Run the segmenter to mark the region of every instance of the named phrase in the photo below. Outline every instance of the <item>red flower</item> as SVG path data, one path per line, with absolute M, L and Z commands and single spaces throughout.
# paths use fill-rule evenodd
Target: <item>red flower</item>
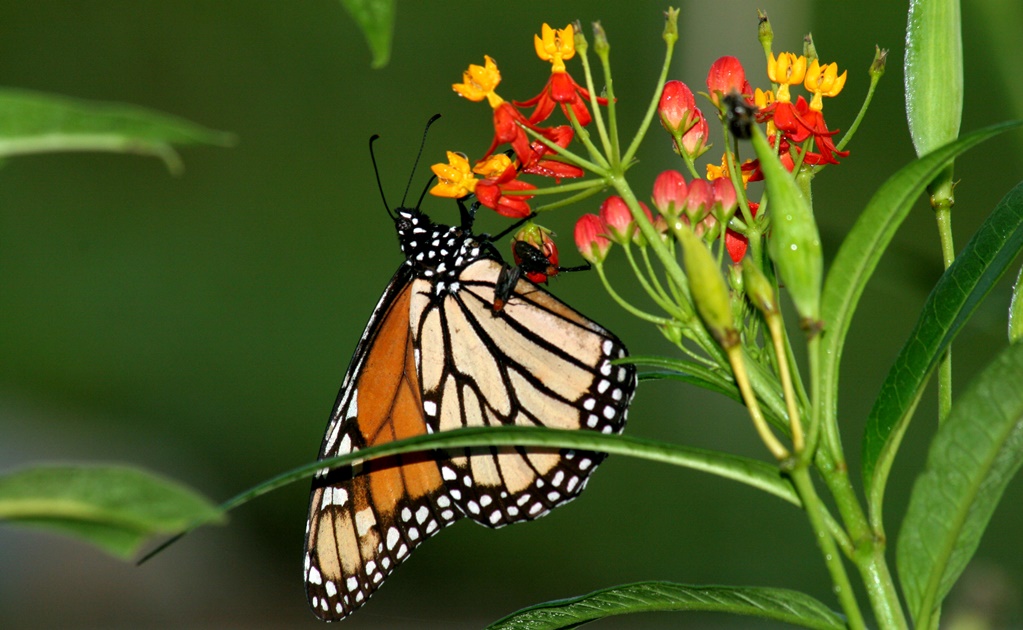
M 787 102 L 777 102 L 767 109 L 767 116 L 773 118 L 774 125 L 783 135 L 785 140 L 795 145 L 799 145 L 811 138 L 819 152 L 807 151 L 803 159 L 804 163 L 812 165 L 839 163 L 835 156 L 844 157 L 849 155 L 849 151 L 837 151 L 832 138 L 839 130 L 832 131 L 828 130 L 822 113 L 811 108 L 801 95 L 794 104 Z
M 522 125 L 537 130 L 516 108 L 506 101 L 494 108 L 494 117 L 493 117 L 495 133 L 493 141 L 483 159 L 489 157 L 499 145 L 509 143 L 519 160 L 524 163 L 528 163 L 533 154 L 528 136 L 522 127 Z
M 544 159 L 545 155 L 554 151 L 541 141 L 535 141 L 530 144 L 533 155 L 530 161 L 522 167 L 521 171 L 525 173 L 554 178 L 557 184 L 562 178 L 576 178 L 584 175 L 583 169 L 573 165 L 565 163 L 555 159 Z M 556 127 L 545 130 L 544 135 L 550 142 L 565 149 L 574 137 L 574 131 L 569 125 L 561 125 Z
M 586 89 L 576 83 L 568 73 L 555 71 L 551 73 L 550 79 L 538 95 L 528 100 L 520 102 L 516 100 L 515 105 L 519 107 L 536 107 L 528 120 L 532 125 L 546 120 L 552 112 L 556 104 L 560 104 L 565 117 L 571 119 L 569 109 L 573 113 L 580 126 L 586 126 L 591 122 L 592 117 L 586 105 L 591 96 Z M 607 98 L 597 97 L 597 102 L 602 105 L 607 105 Z
M 746 236 L 728 228 L 725 235 L 725 245 L 730 257 L 735 264 L 739 264 L 744 257 L 748 247 L 748 240 Z M 752 216 L 756 216 L 759 204 L 750 201 L 749 204 Z
M 475 194 L 482 205 L 493 209 L 502 215 L 513 218 L 524 218 L 530 215 L 530 208 L 527 202 L 533 195 L 504 195 L 509 191 L 518 191 L 535 190 L 535 186 L 517 179 L 518 172 L 513 164 L 507 167 L 502 174 L 495 179 L 483 179 L 478 182 L 475 189 Z

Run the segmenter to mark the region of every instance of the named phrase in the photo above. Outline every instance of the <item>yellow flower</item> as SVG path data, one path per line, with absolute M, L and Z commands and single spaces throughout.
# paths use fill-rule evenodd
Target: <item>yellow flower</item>
M 535 49 L 539 59 L 552 62 L 552 72 L 566 72 L 564 61 L 572 58 L 575 54 L 574 39 L 574 27 L 570 24 L 563 29 L 554 29 L 544 22 L 540 36 L 534 35 Z
M 813 94 L 810 105 L 811 109 L 819 112 L 822 108 L 822 96 L 834 97 L 838 95 L 844 87 L 847 76 L 847 70 L 839 76 L 837 71 L 838 67 L 835 62 L 822 67 L 816 59 L 811 64 L 806 73 L 804 87 Z
M 473 175 L 467 159 L 464 155 L 449 151 L 447 153 L 448 164 L 439 163 L 432 165 L 431 169 L 438 179 L 438 183 L 429 191 L 432 195 L 451 198 L 461 198 L 475 191 L 477 181 Z
M 451 85 L 455 92 L 471 101 L 478 102 L 486 98 L 493 109 L 497 107 L 504 101 L 494 91 L 501 81 L 501 75 L 496 63 L 491 57 L 485 55 L 485 66 L 471 64 L 463 74 L 463 83 Z
M 510 158 L 502 152 L 491 156 L 485 160 L 477 163 L 472 171 L 486 179 L 496 179 L 505 172 L 512 162 Z
M 805 56 L 797 56 L 788 52 L 779 54 L 776 59 L 773 53 L 769 56 L 768 65 L 768 75 L 771 81 L 779 85 L 775 97 L 778 102 L 790 102 L 789 86 L 799 84 L 803 82 L 807 67 L 807 60 Z
M 725 155 L 723 154 L 720 166 L 709 163 L 706 166 L 706 180 L 711 181 L 725 177 L 728 177 L 727 160 Z
M 764 91 L 759 88 L 756 88 L 754 94 L 754 102 L 758 109 L 762 111 L 771 105 L 775 102 L 775 95 L 771 90 Z M 769 119 L 767 123 L 767 132 L 768 136 L 776 134 L 776 128 L 774 124 L 773 119 Z

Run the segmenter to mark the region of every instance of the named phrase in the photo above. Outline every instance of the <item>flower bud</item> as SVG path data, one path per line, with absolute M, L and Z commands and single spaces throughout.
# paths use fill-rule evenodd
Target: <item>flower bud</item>
M 720 96 L 736 92 L 744 96 L 752 96 L 752 89 L 745 76 L 745 71 L 737 58 L 730 56 L 723 56 L 713 63 L 709 71 L 707 81 L 708 92 L 715 105 L 720 105 Z
M 770 53 L 773 40 L 773 29 L 766 13 L 758 9 L 757 11 L 758 17 L 758 39 L 764 49 L 768 53 Z
M 694 229 L 709 213 L 713 206 L 714 200 L 713 190 L 706 180 L 700 179 L 696 179 L 691 182 L 686 200 L 685 213 Z
M 653 188 L 653 204 L 662 216 L 669 218 L 675 218 L 684 211 L 688 187 L 682 174 L 674 170 L 668 170 L 661 173 L 655 180 Z
M 592 264 L 599 265 L 604 261 L 611 246 L 611 242 L 605 237 L 606 228 L 602 220 L 595 214 L 584 214 L 577 222 L 574 229 L 574 236 L 576 245 L 583 258 Z
M 730 179 L 726 178 L 720 178 L 711 182 L 712 193 L 715 204 L 719 209 L 719 214 L 726 222 L 732 215 L 735 211 L 738 205 L 736 191 Z
M 886 49 L 882 49 L 875 45 L 875 56 L 870 67 L 868 72 L 872 80 L 876 80 L 883 76 L 885 71 L 887 55 L 889 51 Z
M 709 146 L 706 141 L 709 134 L 709 127 L 707 121 L 703 116 L 700 110 L 696 108 L 694 113 L 696 122 L 682 137 L 682 149 L 690 158 L 695 160 L 708 150 Z
M 658 110 L 661 122 L 665 129 L 673 135 L 683 134 L 691 128 L 695 121 L 695 113 L 696 107 L 694 95 L 685 83 L 675 80 L 665 82 L 658 106 Z
M 630 239 L 633 226 L 633 217 L 625 201 L 620 196 L 614 195 L 604 200 L 599 209 L 599 216 L 605 226 L 607 236 L 615 243 L 622 244 Z
M 678 39 L 678 35 L 677 22 L 680 10 L 677 8 L 668 8 L 665 14 L 665 26 L 662 37 L 669 46 L 673 46 Z

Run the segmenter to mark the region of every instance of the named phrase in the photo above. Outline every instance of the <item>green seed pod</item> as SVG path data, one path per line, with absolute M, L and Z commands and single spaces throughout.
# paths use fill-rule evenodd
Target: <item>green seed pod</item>
M 693 301 L 707 328 L 723 348 L 727 349 L 739 344 L 739 336 L 733 321 L 730 295 L 719 267 L 714 257 L 701 239 L 684 223 L 680 221 L 674 224 L 674 231 L 683 248 L 683 263 L 689 282 Z
M 752 141 L 754 149 L 759 159 L 765 180 L 771 216 L 771 232 L 768 244 L 768 252 L 805 325 L 814 326 L 819 325 L 821 291 L 823 272 L 822 249 L 818 230 L 808 201 L 803 195 L 792 176 L 784 167 L 759 127 L 754 127 Z

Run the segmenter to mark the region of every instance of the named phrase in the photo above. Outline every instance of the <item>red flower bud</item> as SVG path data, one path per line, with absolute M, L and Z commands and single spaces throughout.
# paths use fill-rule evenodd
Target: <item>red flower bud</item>
M 736 92 L 748 98 L 752 98 L 752 89 L 745 76 L 745 71 L 737 58 L 730 56 L 723 56 L 713 63 L 708 73 L 707 86 L 712 101 L 716 105 L 720 105 L 720 96 Z
M 660 214 L 669 217 L 676 217 L 684 211 L 688 189 L 685 179 L 679 172 L 672 170 L 662 172 L 656 179 L 653 188 L 653 203 Z
M 665 83 L 658 107 L 661 123 L 671 135 L 686 133 L 694 124 L 695 99 L 690 89 L 682 81 L 672 80 Z
M 730 179 L 724 178 L 719 178 L 711 183 L 714 200 L 721 206 L 721 215 L 727 219 L 730 217 L 737 207 L 737 197 L 735 189 Z
M 620 244 L 630 238 L 631 234 L 633 217 L 625 201 L 619 196 L 610 196 L 600 205 L 599 215 L 605 226 L 606 232 L 611 240 Z
M 574 231 L 574 236 L 577 247 L 584 259 L 593 264 L 601 264 L 606 257 L 612 243 L 604 236 L 606 228 L 603 222 L 596 214 L 585 214 L 577 221 Z
M 711 187 L 704 179 L 696 179 L 691 182 L 686 200 L 685 212 L 695 230 L 697 224 L 701 221 L 709 214 L 714 202 L 714 195 Z
M 708 150 L 706 142 L 709 132 L 709 127 L 707 121 L 703 116 L 700 110 L 697 107 L 694 111 L 694 118 L 695 122 L 691 128 L 682 137 L 683 150 L 693 159 L 697 158 Z

